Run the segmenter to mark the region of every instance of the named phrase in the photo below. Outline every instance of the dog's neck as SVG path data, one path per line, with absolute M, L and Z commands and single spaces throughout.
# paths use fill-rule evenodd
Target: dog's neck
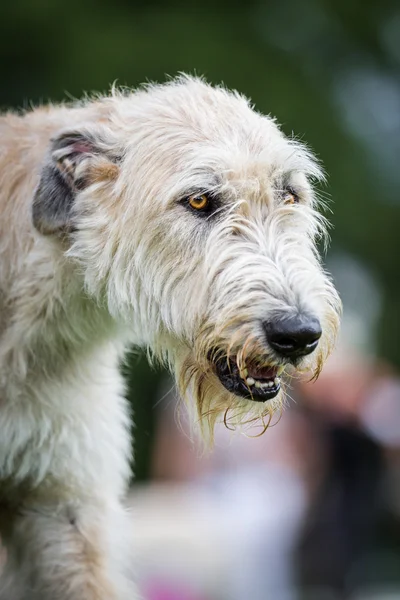
M 30 384 L 32 378 L 53 378 L 61 376 L 66 370 L 79 369 L 79 363 L 90 360 L 90 356 L 100 356 L 102 347 L 112 353 L 114 361 L 122 357 L 126 348 L 136 341 L 131 330 L 111 317 L 105 305 L 85 293 L 79 266 L 63 257 L 61 249 L 59 255 L 49 255 L 46 251 L 47 240 L 44 244 L 38 242 L 28 255 L 24 268 L 28 276 L 24 278 L 20 272 L 18 280 L 26 283 L 14 290 L 14 296 L 9 304 L 13 313 L 1 334 L 0 355 L 0 395 L 15 397 Z

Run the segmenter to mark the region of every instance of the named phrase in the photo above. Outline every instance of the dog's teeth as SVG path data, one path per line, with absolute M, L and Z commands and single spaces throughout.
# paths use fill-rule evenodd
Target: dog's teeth
M 277 374 L 278 376 L 283 372 L 285 367 L 284 366 L 280 366 L 277 370 Z
M 251 377 L 247 377 L 246 381 L 247 385 L 252 386 L 255 384 L 255 380 Z
M 275 386 L 278 386 L 280 383 L 280 377 L 275 377 L 274 382 Z
M 272 381 L 271 380 L 268 384 L 269 388 L 275 387 L 274 386 L 274 382 Z
M 255 387 L 257 388 L 261 388 L 261 383 L 259 381 L 255 381 Z

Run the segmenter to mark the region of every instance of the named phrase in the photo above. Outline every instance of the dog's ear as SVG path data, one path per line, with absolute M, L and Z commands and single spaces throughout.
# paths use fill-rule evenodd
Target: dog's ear
M 40 180 L 34 194 L 32 212 L 34 226 L 43 234 L 67 233 L 74 229 L 73 216 L 73 208 L 75 196 L 81 191 L 97 180 L 116 177 L 118 173 L 118 158 L 100 133 L 91 131 L 87 128 L 61 133 L 51 141 L 51 147 L 45 163 L 42 169 Z

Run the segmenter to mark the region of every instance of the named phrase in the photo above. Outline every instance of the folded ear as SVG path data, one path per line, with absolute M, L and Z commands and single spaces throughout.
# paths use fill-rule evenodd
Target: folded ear
M 52 140 L 50 151 L 43 167 L 40 180 L 34 194 L 32 212 L 34 226 L 43 234 L 54 234 L 68 232 L 74 230 L 73 217 L 73 207 L 76 194 L 97 180 L 115 178 L 118 173 L 118 158 L 98 132 L 94 133 L 85 128 L 80 130 L 70 131 L 62 133 Z

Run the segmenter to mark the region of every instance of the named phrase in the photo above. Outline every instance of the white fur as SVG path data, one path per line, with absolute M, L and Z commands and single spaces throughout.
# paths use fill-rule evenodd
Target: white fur
M 38 108 L 24 115 L 7 114 L 0 118 L 0 434 L 0 527 L 10 555 L 1 599 L 26 600 L 123 600 L 134 597 L 124 571 L 129 525 L 121 505 L 129 477 L 130 446 L 129 421 L 118 365 L 128 344 L 136 344 L 171 365 L 182 393 L 197 407 L 197 417 L 212 430 L 215 419 L 231 409 L 233 423 L 265 416 L 282 403 L 281 397 L 267 405 L 242 400 L 224 390 L 207 358 L 213 348 L 240 358 L 272 364 L 277 360 L 266 346 L 259 322 L 280 311 L 308 310 L 319 317 L 324 333 L 317 353 L 304 360 L 298 369 L 318 372 L 334 340 L 340 305 L 335 289 L 321 267 L 314 242 L 325 232 L 310 182 L 322 173 L 306 147 L 285 137 L 272 119 L 256 113 L 244 97 L 221 88 L 213 88 L 200 80 L 183 77 L 162 86 L 149 86 L 136 92 L 117 92 L 72 106 Z M 50 231 L 48 222 L 33 226 L 32 203 L 44 167 L 62 164 L 74 182 L 85 181 L 83 188 L 76 189 L 69 228 Z M 200 219 L 180 202 L 195 189 L 218 193 L 224 206 L 219 219 Z M 90 140 L 96 150 L 84 150 L 72 166 L 69 151 L 51 145 L 72 132 Z M 289 184 L 299 190 L 300 205 L 284 206 L 281 193 Z

